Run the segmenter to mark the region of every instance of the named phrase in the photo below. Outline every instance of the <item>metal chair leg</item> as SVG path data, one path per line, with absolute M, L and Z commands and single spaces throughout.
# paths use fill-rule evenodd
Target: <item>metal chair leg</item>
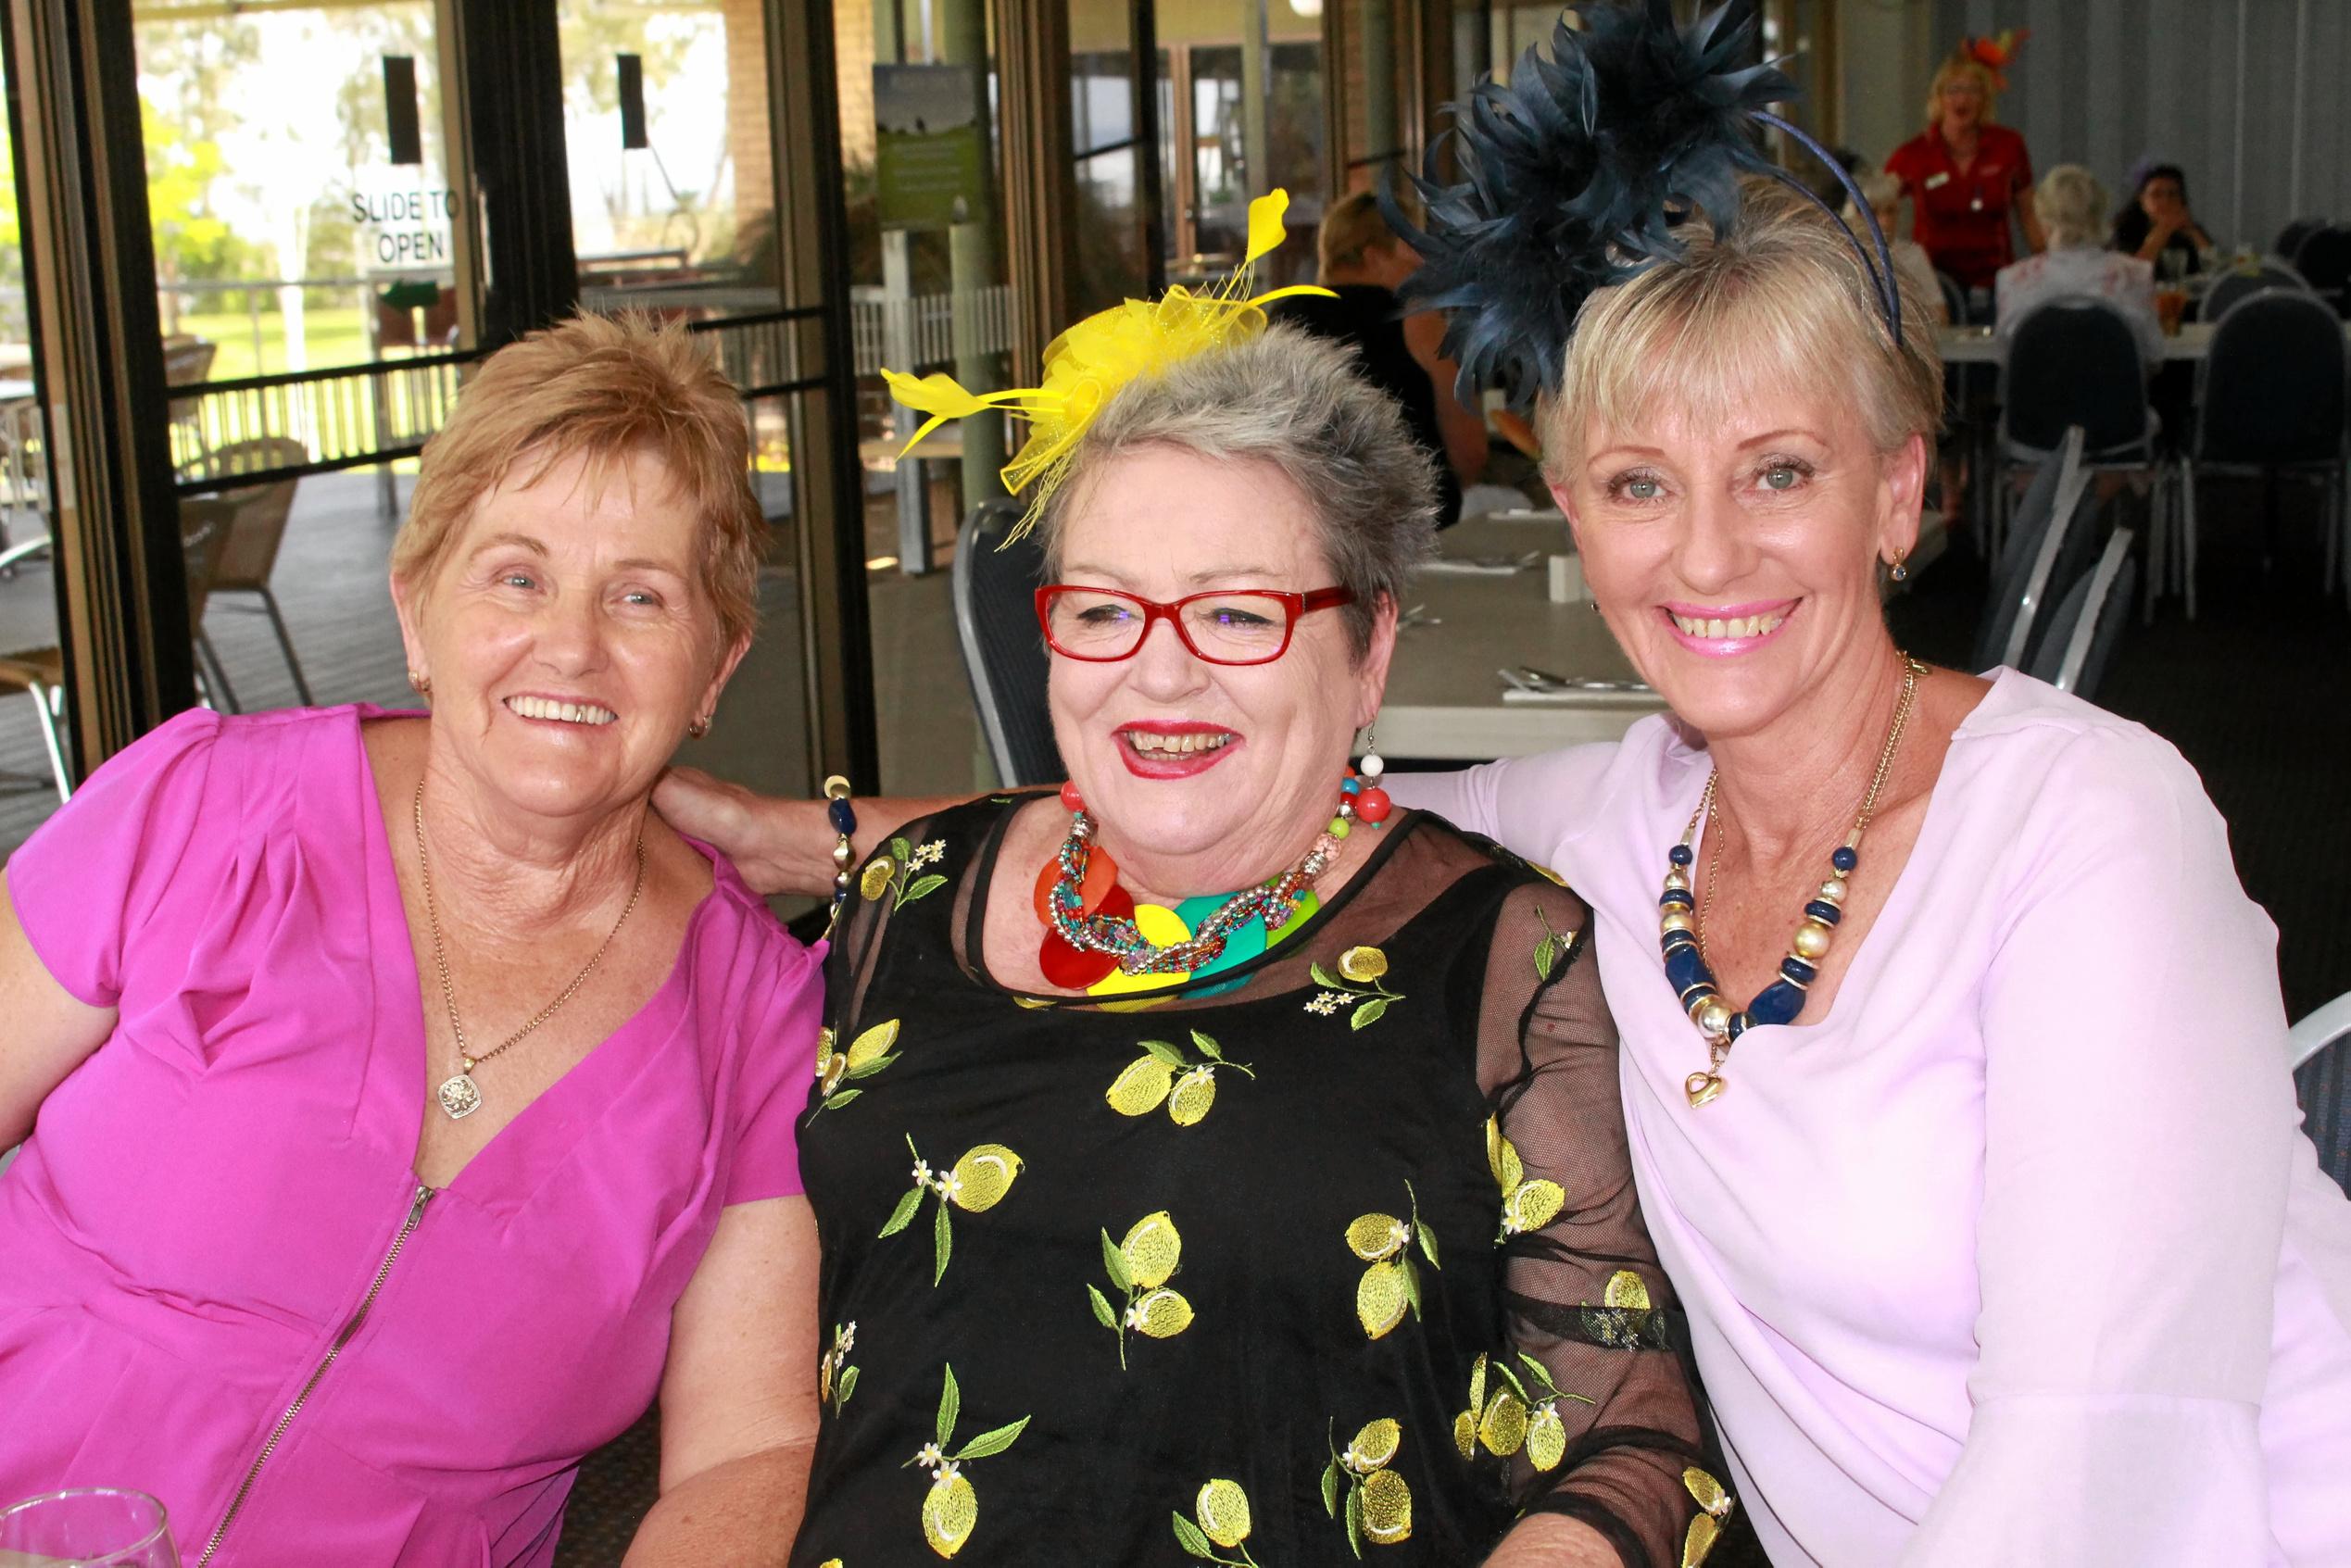
M 2186 618 L 2193 622 L 2197 615 L 2197 580 L 2198 534 L 2195 504 L 2194 470 L 2189 467 L 2182 489 L 2183 508 L 2181 561 L 2182 590 Z
M 199 629 L 196 635 L 199 662 L 204 671 L 207 685 L 219 700 L 219 706 L 231 714 L 240 713 L 242 709 L 226 676 L 223 665 L 207 633 Z
M 299 701 L 305 707 L 316 705 L 297 658 L 287 629 L 273 594 L 266 584 L 257 590 L 289 668 Z

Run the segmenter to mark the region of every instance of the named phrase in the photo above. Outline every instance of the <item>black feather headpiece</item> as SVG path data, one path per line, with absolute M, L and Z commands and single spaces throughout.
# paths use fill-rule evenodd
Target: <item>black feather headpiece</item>
M 1412 177 L 1427 212 L 1425 231 L 1411 224 L 1389 187 L 1380 197 L 1389 223 L 1423 258 L 1401 292 L 1411 308 L 1450 312 L 1444 351 L 1460 367 L 1463 388 L 1502 387 L 1515 408 L 1557 384 L 1577 314 L 1588 295 L 1681 254 L 1671 227 L 1697 214 L 1719 235 L 1737 220 L 1740 176 L 1753 172 L 1811 193 L 1764 156 L 1752 135 L 1755 124 L 1781 130 L 1830 165 L 1869 223 L 1873 247 L 1854 239 L 1899 342 L 1899 299 L 1883 238 L 1843 168 L 1798 130 L 1766 109 L 1798 95 L 1793 82 L 1772 63 L 1749 64 L 1755 27 L 1752 8 L 1734 0 L 1680 30 L 1673 23 L 1670 0 L 1586 6 L 1584 30 L 1555 25 L 1549 57 L 1530 46 L 1504 85 L 1482 79 L 1465 104 L 1451 106 L 1460 179 L 1448 182 L 1438 176 L 1440 144 L 1431 148 L 1425 175 Z

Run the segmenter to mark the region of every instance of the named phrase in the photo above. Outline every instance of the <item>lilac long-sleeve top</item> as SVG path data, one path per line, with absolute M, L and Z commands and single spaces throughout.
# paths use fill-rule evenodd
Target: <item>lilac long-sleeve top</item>
M 547 1563 L 579 1458 L 628 1425 L 656 1393 L 675 1304 L 727 1205 L 799 1192 L 794 1119 L 804 1102 L 822 993 L 820 969 L 721 860 L 666 982 L 644 1008 L 507 1125 L 446 1189 L 425 1195 L 412 1169 L 428 1081 L 419 983 L 396 872 L 360 734 L 371 709 L 347 708 L 226 719 L 203 711 L 176 718 L 111 761 L 6 865 L 8 893 L 41 962 L 76 997 L 119 1011 L 114 1034 L 48 1097 L 20 1156 L 0 1179 L 0 1501 L 67 1486 L 132 1486 L 162 1499 L 190 1568 L 220 1532 L 210 1568 L 475 1568 Z
M 2297 1129 L 2269 921 L 2240 888 L 2220 820 L 2185 760 L 2149 732 L 2009 671 L 1956 732 L 1912 855 L 1824 1016 L 1748 1032 L 1731 1057 L 1721 1098 L 1693 1110 L 1682 1084 L 1705 1055 L 1663 972 L 1656 927 L 1665 859 L 1694 811 L 1710 764 L 1661 717 L 1639 721 L 1621 742 L 1387 783 L 1398 802 L 1436 810 L 1554 868 L 1591 904 L 1604 993 L 1622 1033 L 1622 1089 L 1642 1210 L 1689 1312 L 1700 1366 L 1742 1497 L 1776 1564 L 1974 1568 L 1995 1563 L 2111 1568 L 2351 1563 L 2351 1209 Z

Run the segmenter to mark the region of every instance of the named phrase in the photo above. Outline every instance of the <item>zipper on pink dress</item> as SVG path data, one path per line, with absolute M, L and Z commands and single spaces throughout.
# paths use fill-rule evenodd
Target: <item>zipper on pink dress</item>
M 407 1216 L 383 1259 L 363 1298 L 343 1326 L 301 1389 L 282 1415 L 245 1476 L 222 1519 L 197 1559 L 194 1568 L 207 1568 L 247 1499 L 257 1481 L 290 1427 L 337 1358 L 363 1324 L 410 1235 L 415 1231 L 435 1189 L 421 1184 L 416 1186 Z

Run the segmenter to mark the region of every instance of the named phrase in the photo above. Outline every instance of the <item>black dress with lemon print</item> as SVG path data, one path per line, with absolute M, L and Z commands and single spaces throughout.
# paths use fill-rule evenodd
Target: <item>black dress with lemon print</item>
M 862 871 L 828 957 L 829 1028 L 800 1137 L 802 1170 L 823 1237 L 819 1439 L 795 1565 L 888 1568 L 948 1559 L 994 1564 L 1475 1564 L 1529 1510 L 1583 1519 L 1643 1568 L 1700 1560 L 1732 1505 L 1705 1470 L 1666 1285 L 1638 1212 L 1619 1106 L 1616 1052 L 1578 899 L 1528 865 L 1427 815 L 1399 814 L 1363 869 L 1287 938 L 1249 964 L 1144 997 L 1072 1000 L 1012 991 L 989 977 L 981 933 L 992 877 L 1033 884 L 1039 868 L 994 863 L 1007 824 L 1032 798 L 996 797 L 911 824 Z

